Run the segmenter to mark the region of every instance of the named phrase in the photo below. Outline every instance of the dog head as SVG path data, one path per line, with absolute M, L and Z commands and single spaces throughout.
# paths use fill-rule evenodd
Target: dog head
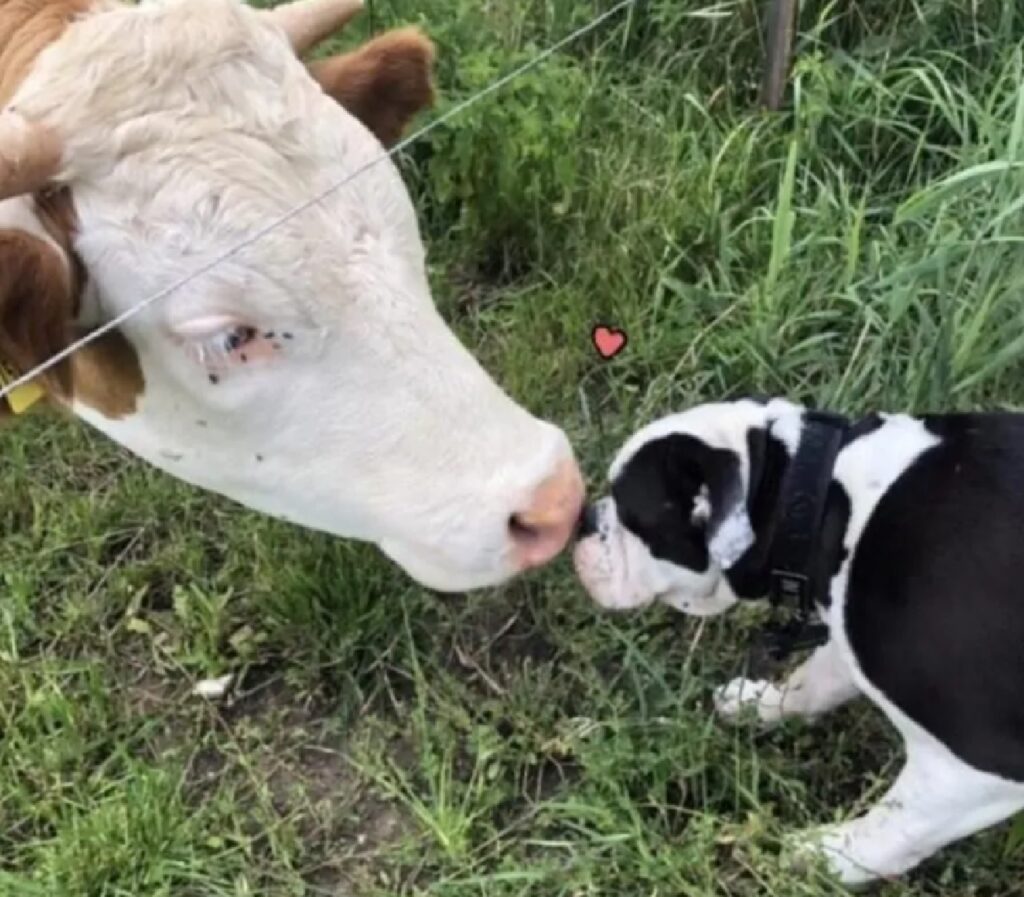
M 749 496 L 752 469 L 764 462 L 765 451 L 793 451 L 799 437 L 803 409 L 784 400 L 761 401 L 746 399 L 732 402 L 706 404 L 652 422 L 635 433 L 622 447 L 608 470 L 612 493 L 588 507 L 583 515 L 574 552 L 574 565 L 584 586 L 597 604 L 609 609 L 624 610 L 642 607 L 659 600 L 693 616 L 711 616 L 729 609 L 739 598 L 724 573 L 735 566 L 756 541 Z

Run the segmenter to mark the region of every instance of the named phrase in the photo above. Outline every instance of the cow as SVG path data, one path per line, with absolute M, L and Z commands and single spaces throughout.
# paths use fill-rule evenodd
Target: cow
M 390 30 L 346 54 L 304 63 L 303 57 L 357 14 L 360 0 L 301 0 L 260 10 L 236 0 L 146 0 L 137 6 L 102 0 L 0 0 L 0 364 L 19 375 L 145 299 L 195 273 L 188 283 L 78 350 L 28 387 L 173 477 L 309 529 L 374 543 L 416 581 L 440 592 L 459 592 L 498 584 L 557 557 L 571 536 L 583 499 L 582 479 L 570 441 L 560 428 L 529 413 L 501 390 L 445 324 L 432 299 L 414 206 L 391 158 L 373 164 L 433 99 L 433 43 L 416 29 Z M 279 226 L 241 248 L 249 236 L 280 218 Z M 313 197 L 320 198 L 289 219 L 288 211 Z

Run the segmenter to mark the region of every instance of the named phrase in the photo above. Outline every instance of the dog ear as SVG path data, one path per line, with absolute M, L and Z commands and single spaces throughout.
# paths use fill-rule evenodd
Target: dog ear
M 708 488 L 711 511 L 707 529 L 709 554 L 722 570 L 730 569 L 754 543 L 755 536 L 747 510 L 746 490 L 743 483 L 739 459 L 731 452 L 716 452 L 705 472 L 705 478 Z
M 754 543 L 756 537 L 748 514 L 746 488 L 743 479 L 741 462 L 736 453 L 730 450 L 713 448 L 700 441 L 689 439 L 682 460 L 689 468 L 689 478 L 698 480 L 702 485 L 707 505 L 706 519 L 704 523 L 709 555 L 723 571 L 732 567 Z

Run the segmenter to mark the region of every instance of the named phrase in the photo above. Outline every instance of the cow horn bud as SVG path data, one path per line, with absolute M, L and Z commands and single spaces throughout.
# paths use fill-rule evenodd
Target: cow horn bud
M 266 16 L 285 31 L 296 53 L 301 55 L 339 30 L 364 8 L 362 0 L 293 0 L 264 12 Z

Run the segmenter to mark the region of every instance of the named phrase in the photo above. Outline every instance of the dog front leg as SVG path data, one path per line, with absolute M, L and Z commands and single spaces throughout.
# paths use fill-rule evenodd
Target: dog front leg
M 789 717 L 815 718 L 857 697 L 858 691 L 849 669 L 835 641 L 831 640 L 819 648 L 780 685 L 761 680 L 739 678 L 716 690 L 714 698 L 717 712 L 723 719 L 734 721 L 749 711 L 754 712 L 762 724 L 773 725 Z

